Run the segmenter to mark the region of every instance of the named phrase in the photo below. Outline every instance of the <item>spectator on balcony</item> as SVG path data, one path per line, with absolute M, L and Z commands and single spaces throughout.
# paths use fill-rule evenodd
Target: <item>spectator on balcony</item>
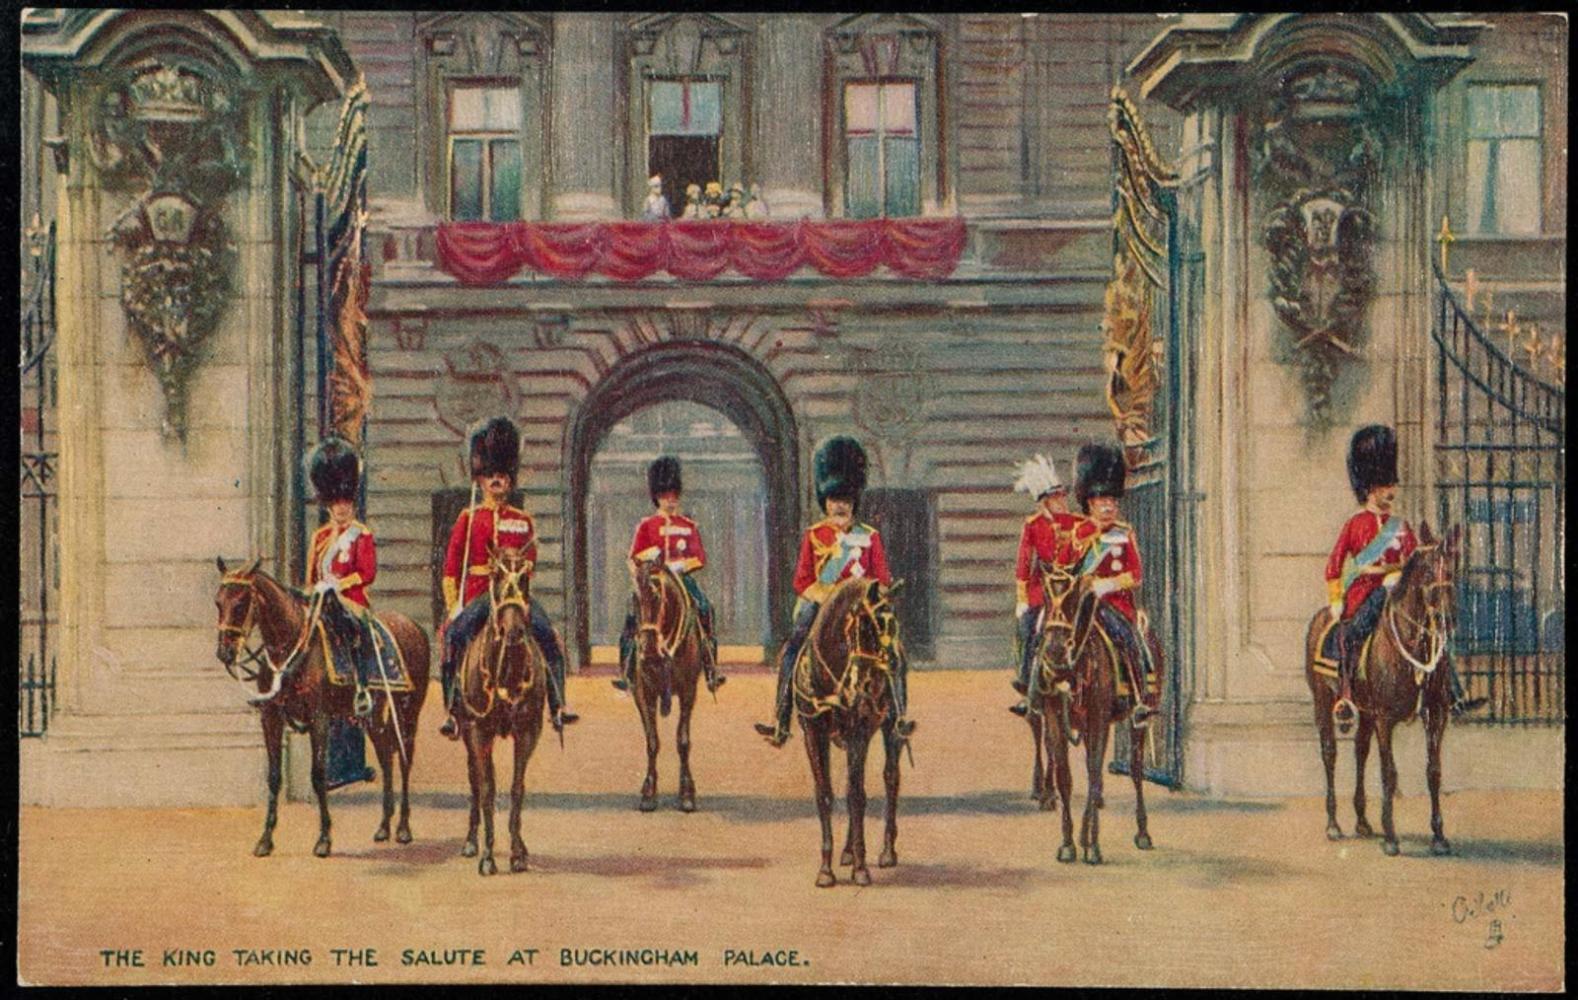
M 707 183 L 705 191 L 704 206 L 704 218 L 714 219 L 722 217 L 725 206 L 725 200 L 721 182 L 714 180 Z
M 700 219 L 706 217 L 702 196 L 702 190 L 699 184 L 692 183 L 686 187 L 686 203 L 682 217 L 686 219 Z
M 730 186 L 728 198 L 723 213 L 725 217 L 733 219 L 746 219 L 746 196 L 744 186 L 737 181 Z
M 766 219 L 770 216 L 769 208 L 761 194 L 759 183 L 751 183 L 749 191 L 749 197 L 744 210 L 745 217 L 749 219 Z
M 670 206 L 662 191 L 662 175 L 654 175 L 649 178 L 649 191 L 643 210 L 643 219 L 647 221 L 667 221 L 671 216 Z

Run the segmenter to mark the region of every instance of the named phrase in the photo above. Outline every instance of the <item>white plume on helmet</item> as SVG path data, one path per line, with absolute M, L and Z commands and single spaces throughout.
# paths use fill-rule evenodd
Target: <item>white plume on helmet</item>
M 1066 488 L 1059 478 L 1053 461 L 1038 453 L 1034 457 L 1014 466 L 1017 476 L 1013 487 L 1015 491 L 1027 493 L 1036 500 L 1050 492 Z

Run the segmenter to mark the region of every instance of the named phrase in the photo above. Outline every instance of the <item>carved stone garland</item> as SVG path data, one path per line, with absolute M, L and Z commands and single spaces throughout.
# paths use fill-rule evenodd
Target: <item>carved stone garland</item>
M 1332 387 L 1343 362 L 1361 357 L 1365 313 L 1373 288 L 1372 258 L 1376 224 L 1368 207 L 1381 148 L 1361 104 L 1362 86 L 1353 75 L 1327 65 L 1288 78 L 1273 97 L 1255 149 L 1256 180 L 1272 204 L 1265 221 L 1264 246 L 1268 250 L 1272 306 L 1290 336 L 1285 346 L 1305 388 L 1308 421 L 1317 431 L 1332 425 Z
M 166 437 L 185 438 L 187 383 L 205 339 L 216 327 L 231 297 L 234 257 L 221 216 L 224 199 L 247 175 L 242 111 L 234 88 L 224 85 L 207 69 L 185 64 L 150 62 L 131 67 L 107 82 L 94 100 L 90 152 L 105 189 L 133 195 L 133 203 L 112 226 L 108 235 L 120 252 L 122 264 L 122 305 L 132 331 L 142 344 L 167 402 L 162 431 Z

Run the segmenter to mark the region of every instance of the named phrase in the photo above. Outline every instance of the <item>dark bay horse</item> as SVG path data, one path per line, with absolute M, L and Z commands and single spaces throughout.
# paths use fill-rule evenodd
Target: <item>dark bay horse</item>
M 495 874 L 494 843 L 495 772 L 493 762 L 493 741 L 507 737 L 515 742 L 509 824 L 512 873 L 527 870 L 528 852 L 520 834 L 526 765 L 541 735 L 545 714 L 547 673 L 545 658 L 529 631 L 528 615 L 530 563 L 519 548 L 507 547 L 489 553 L 489 620 L 467 646 L 456 678 L 459 694 L 456 716 L 467 753 L 471 796 L 468 831 L 461 855 L 476 856 L 479 819 L 484 823 L 484 844 L 477 870 L 483 875 Z
M 658 716 L 668 717 L 674 697 L 678 696 L 680 711 L 676 731 L 676 744 L 680 761 L 679 808 L 686 813 L 695 811 L 695 786 L 690 767 L 690 723 L 697 696 L 698 680 L 707 654 L 697 612 L 682 583 L 658 562 L 644 562 L 636 573 L 635 590 L 637 617 L 637 659 L 634 674 L 634 699 L 643 725 L 647 752 L 647 772 L 641 789 L 640 810 L 647 813 L 657 808 Z
M 1053 787 L 1062 812 L 1062 842 L 1055 856 L 1059 862 L 1073 862 L 1078 855 L 1072 837 L 1070 743 L 1084 742 L 1088 787 L 1079 840 L 1086 863 L 1099 864 L 1103 861 L 1099 841 L 1099 811 L 1104 805 L 1105 756 L 1111 723 L 1127 720 L 1130 708 L 1118 703 L 1116 680 L 1123 668 L 1117 648 L 1095 622 L 1096 597 L 1090 588 L 1091 578 L 1055 569 L 1044 575 L 1047 598 L 1039 639 L 1040 646 L 1031 673 L 1030 702 L 1045 740 L 1045 775 L 1041 798 L 1043 810 L 1054 808 Z M 1143 793 L 1146 727 L 1131 732 L 1129 768 L 1135 789 L 1137 832 L 1133 841 L 1141 851 L 1152 848 Z M 1154 642 L 1147 636 L 1159 676 L 1162 659 Z
M 239 652 L 254 629 L 260 632 L 266 654 L 266 663 L 244 681 L 256 683 L 248 698 L 259 709 L 268 761 L 268 800 L 266 821 L 253 853 L 260 857 L 271 854 L 281 780 L 281 750 L 285 724 L 310 734 L 312 784 L 319 806 L 321 831 L 313 853 L 321 858 L 330 854 L 330 828 L 325 771 L 329 723 L 332 718 L 352 719 L 355 687 L 330 684 L 327 674 L 324 643 L 315 625 L 315 602 L 259 570 L 260 558 L 242 570 L 229 572 L 222 558 L 216 561 L 222 578 L 216 596 L 219 634 L 216 657 L 234 673 Z M 411 690 L 384 694 L 376 679 L 369 687 L 375 697 L 373 713 L 364 723 L 373 744 L 383 777 L 383 813 L 374 841 L 387 841 L 394 807 L 392 759 L 400 757 L 401 785 L 397 842 L 409 844 L 409 778 L 415 747 L 416 722 L 428 689 L 430 649 L 427 634 L 408 617 L 392 611 L 376 614 L 395 639 L 412 685 Z
M 870 885 L 864 834 L 866 756 L 872 736 L 881 731 L 885 750 L 884 778 L 886 795 L 884 845 L 878 860 L 879 868 L 896 865 L 896 815 L 899 790 L 899 758 L 902 742 L 895 733 L 896 713 L 890 675 L 892 655 L 900 650 L 897 619 L 887 590 L 874 581 L 846 578 L 820 608 L 793 674 L 795 706 L 806 744 L 821 827 L 821 866 L 815 883 L 822 888 L 836 884 L 831 865 L 832 852 L 830 743 L 840 744 L 846 753 L 848 778 L 847 801 L 849 827 L 840 863 L 851 866 L 851 880 L 858 885 Z
M 1392 735 L 1396 724 L 1421 716 L 1427 737 L 1426 774 L 1431 801 L 1432 855 L 1450 854 L 1450 842 L 1445 838 L 1439 798 L 1443 739 L 1452 701 L 1446 647 L 1455 625 L 1455 569 L 1460 553 L 1460 528 L 1453 528 L 1443 541 L 1436 539 L 1427 523 L 1420 526 L 1420 544 L 1405 563 L 1399 579 L 1389 595 L 1368 646 L 1367 660 L 1352 685 L 1359 718 L 1354 740 L 1356 776 L 1354 798 L 1356 837 L 1374 836 L 1366 815 L 1365 770 L 1372 738 L 1378 743 L 1381 757 L 1383 852 L 1393 857 L 1400 852 L 1393 822 L 1393 801 L 1398 786 Z M 1337 822 L 1334 777 L 1337 744 L 1331 712 L 1337 693 L 1316 660 L 1331 615 L 1325 606 L 1312 617 L 1306 638 L 1306 678 L 1312 694 L 1326 783 L 1327 837 L 1335 841 L 1344 836 Z

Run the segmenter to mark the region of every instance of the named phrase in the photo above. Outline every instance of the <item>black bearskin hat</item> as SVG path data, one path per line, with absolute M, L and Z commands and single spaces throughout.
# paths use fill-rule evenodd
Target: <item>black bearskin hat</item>
M 508 475 L 513 483 L 518 477 L 520 458 L 520 434 L 518 429 L 508 417 L 499 416 L 490 419 L 473 430 L 470 436 L 469 451 L 471 472 L 473 476 L 489 476 L 501 473 Z
M 1397 481 L 1397 448 L 1395 434 L 1387 425 L 1373 424 L 1361 428 L 1355 432 L 1350 443 L 1347 461 L 1347 470 L 1351 486 L 1359 502 L 1364 504 L 1370 490 L 1380 486 L 1396 485 Z
M 846 499 L 857 505 L 867 480 L 867 456 L 858 441 L 848 436 L 837 436 L 825 442 L 815 455 L 814 468 L 815 488 L 817 503 L 825 509 L 828 499 Z
M 1089 443 L 1081 447 L 1076 457 L 1076 468 L 1075 495 L 1082 511 L 1088 513 L 1090 500 L 1097 497 L 1121 498 L 1124 494 L 1126 478 L 1126 465 L 1122 450 L 1117 445 L 1106 443 Z
M 649 465 L 647 472 L 650 498 L 655 505 L 660 495 L 668 493 L 682 493 L 682 481 L 680 461 L 673 456 L 661 456 Z
M 318 503 L 325 505 L 338 501 L 356 499 L 360 480 L 360 460 L 350 443 L 340 437 L 332 435 L 323 439 L 312 452 L 308 464 L 308 476 L 315 490 Z

